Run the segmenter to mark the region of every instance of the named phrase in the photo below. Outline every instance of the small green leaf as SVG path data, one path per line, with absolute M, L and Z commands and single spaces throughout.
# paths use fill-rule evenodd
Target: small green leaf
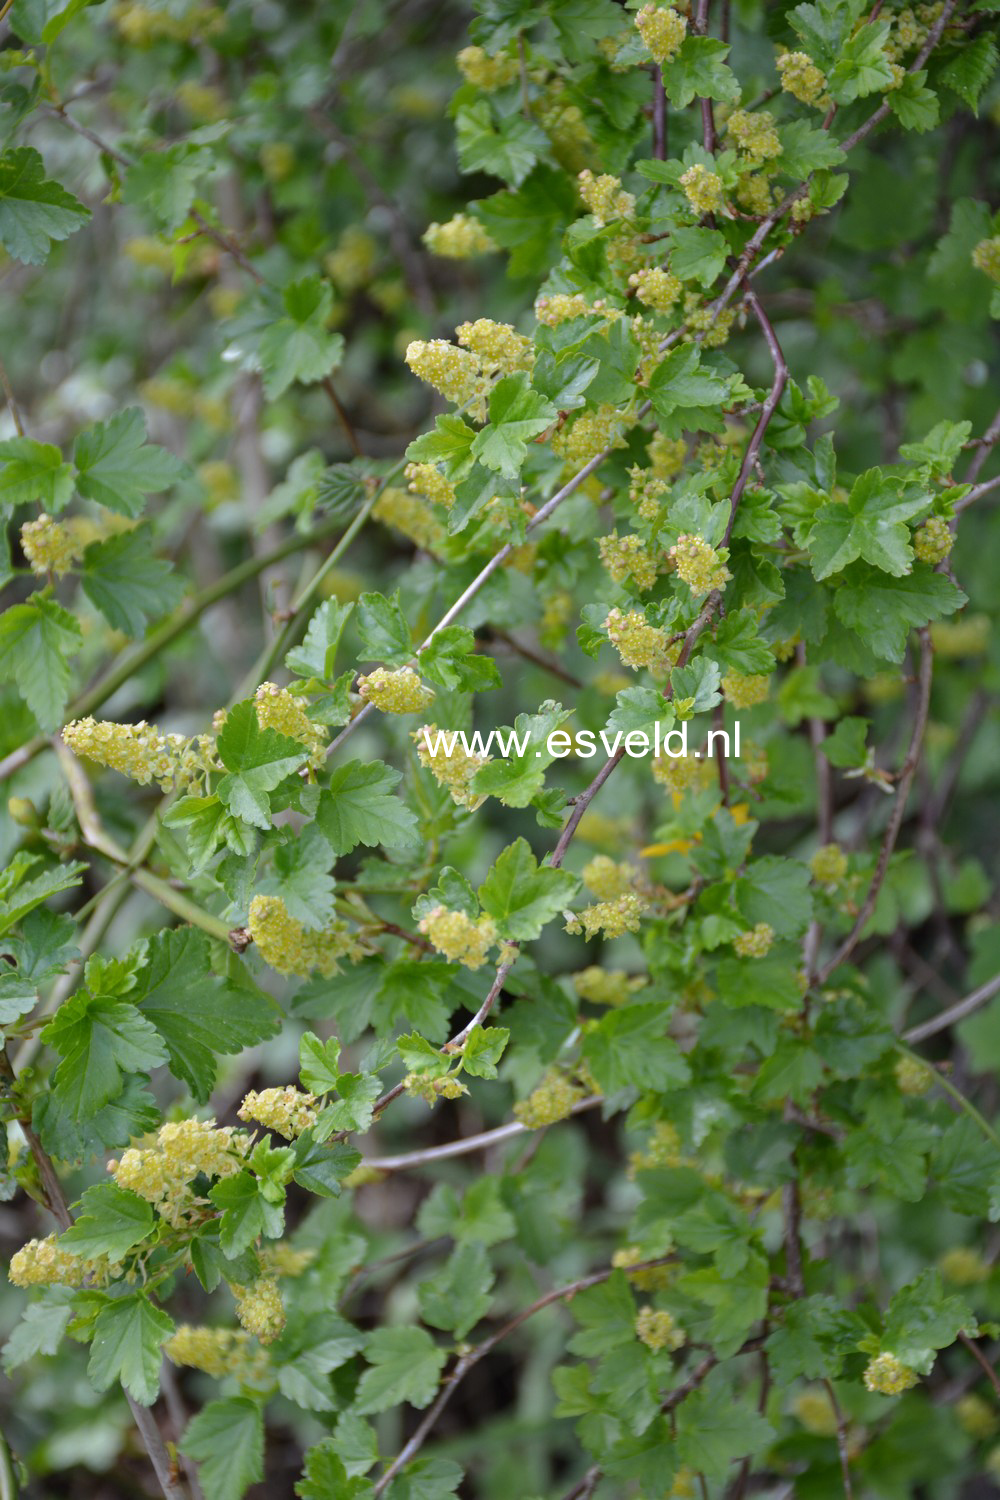
M 493 386 L 489 402 L 490 423 L 476 436 L 471 449 L 471 454 L 488 468 L 511 478 L 516 478 L 527 455 L 529 440 L 543 432 L 557 420 L 558 412 L 554 405 L 531 387 L 529 377 L 523 370 L 504 377 Z
M 83 636 L 76 619 L 52 599 L 36 594 L 25 603 L 15 605 L 0 615 L 0 678 L 12 679 L 43 732 L 52 733 L 62 724 L 69 693 L 70 671 L 69 660 L 83 645 Z
M 239 1396 L 209 1403 L 189 1422 L 180 1445 L 182 1452 L 197 1462 L 206 1500 L 240 1500 L 249 1486 L 264 1478 L 264 1430 L 261 1406 L 247 1397 Z
M 139 1292 L 106 1302 L 95 1323 L 88 1366 L 89 1377 L 98 1390 L 106 1390 L 117 1379 L 139 1404 L 151 1406 L 159 1393 L 159 1373 L 162 1360 L 161 1346 L 174 1330 L 173 1320 Z
M 60 1245 L 87 1259 L 93 1259 L 105 1254 L 112 1260 L 120 1260 L 128 1250 L 145 1238 L 154 1228 L 154 1215 L 150 1204 L 133 1192 L 123 1189 L 112 1183 L 103 1183 L 88 1188 L 84 1193 L 79 1206 L 83 1211 L 76 1221 L 60 1238 Z
M 37 151 L 29 147 L 20 147 L 0 154 L 0 243 L 14 259 L 33 265 L 41 265 L 47 259 L 53 242 L 64 240 L 77 231 L 90 217 L 90 211 L 59 183 L 46 178 L 43 160 Z
M 477 892 L 482 908 L 496 923 L 501 936 L 516 941 L 532 940 L 538 936 L 544 926 L 563 910 L 576 891 L 579 883 L 577 878 L 567 872 L 539 866 L 526 840 L 519 838 L 499 856 Z
M 164 448 L 147 442 L 145 418 L 139 407 L 131 407 L 79 434 L 74 445 L 74 460 L 78 469 L 77 486 L 80 494 L 112 510 L 134 518 L 141 513 L 147 495 L 159 493 L 173 486 L 185 473 L 185 466 Z
M 17 506 L 38 502 L 47 513 L 56 514 L 68 504 L 74 492 L 74 471 L 72 465 L 63 461 L 61 450 L 54 445 L 19 436 L 0 442 L 0 507 L 11 510 Z
M 270 323 L 260 338 L 260 356 L 265 393 L 272 400 L 276 400 L 294 383 L 312 384 L 328 376 L 341 362 L 345 346 L 342 334 L 329 331 L 327 326 L 333 305 L 333 290 L 329 282 L 316 276 L 310 276 L 285 286 L 282 299 L 286 315 Z
M 120 533 L 88 546 L 83 559 L 83 589 L 113 628 L 133 637 L 142 636 L 149 621 L 173 610 L 184 595 L 184 583 L 174 573 L 172 563 L 151 556 L 149 529 L 141 528 L 134 531 Z
M 365 1353 L 371 1367 L 363 1374 L 358 1390 L 357 1410 L 362 1414 L 378 1413 L 405 1401 L 419 1409 L 426 1407 L 434 1397 L 446 1356 L 445 1351 L 437 1347 L 426 1330 L 413 1326 L 379 1328 L 370 1335 Z

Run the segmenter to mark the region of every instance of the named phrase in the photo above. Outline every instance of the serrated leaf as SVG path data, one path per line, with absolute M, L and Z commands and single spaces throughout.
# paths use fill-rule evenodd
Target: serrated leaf
M 60 184 L 46 177 L 43 159 L 32 147 L 19 147 L 0 154 L 0 243 L 14 259 L 33 265 L 41 265 L 47 258 L 53 242 L 64 240 L 81 228 L 90 217 L 90 211 Z
M 836 616 L 860 635 L 876 655 L 894 662 L 903 661 L 908 631 L 953 613 L 967 603 L 966 596 L 948 578 L 919 563 L 909 577 L 891 578 L 872 570 L 854 569 L 851 580 L 836 592 L 834 604 Z
M 359 844 L 399 848 L 412 844 L 416 834 L 416 817 L 393 792 L 401 775 L 380 761 L 368 763 L 353 761 L 331 773 L 329 788 L 322 793 L 316 815 L 316 824 L 337 855 L 349 853 Z
M 60 1246 L 88 1260 L 105 1254 L 112 1260 L 120 1260 L 128 1250 L 145 1238 L 154 1228 L 154 1215 L 150 1204 L 133 1192 L 123 1189 L 112 1183 L 103 1183 L 87 1188 L 78 1206 L 82 1212 L 71 1227 L 60 1237 Z
M 90 995 L 83 990 L 65 1002 L 41 1034 L 41 1039 L 62 1057 L 53 1075 L 54 1089 L 74 1120 L 86 1119 L 122 1092 L 124 1072 L 144 1072 L 167 1061 L 167 1050 L 153 1025 L 128 1001 Z
M 558 415 L 556 407 L 544 396 L 532 389 L 529 377 L 523 370 L 499 379 L 492 389 L 489 401 L 490 423 L 477 434 L 471 448 L 472 456 L 490 469 L 511 478 L 516 478 L 527 455 L 527 443 L 554 423 Z
M 174 573 L 172 564 L 154 557 L 150 551 L 151 540 L 147 527 L 135 531 L 118 533 L 87 547 L 83 559 L 83 589 L 112 627 L 130 636 L 141 636 L 150 620 L 173 610 L 184 595 L 185 585 Z
M 63 461 L 61 450 L 54 445 L 19 436 L 0 442 L 0 507 L 13 510 L 16 506 L 38 502 L 49 514 L 56 514 L 68 504 L 74 492 L 74 471 L 72 465 Z
M 327 325 L 333 305 L 333 290 L 329 282 L 317 276 L 309 276 L 285 287 L 282 298 L 286 316 L 269 323 L 261 337 L 259 350 L 265 391 L 270 400 L 276 400 L 294 383 L 312 384 L 329 375 L 340 364 L 345 346 L 343 335 L 328 330 Z
M 275 1203 L 262 1191 L 257 1179 L 249 1170 L 243 1169 L 240 1173 L 216 1183 L 209 1191 L 209 1196 L 222 1213 L 220 1227 L 220 1247 L 228 1259 L 238 1256 L 263 1235 L 273 1239 L 281 1234 L 285 1222 L 282 1203 Z
M 444 1350 L 436 1346 L 428 1333 L 417 1327 L 380 1327 L 371 1334 L 365 1352 L 370 1368 L 363 1374 L 358 1390 L 357 1411 L 364 1415 L 384 1411 L 405 1401 L 418 1409 L 426 1407 L 434 1397 L 446 1356 Z
M 398 593 L 391 598 L 386 598 L 381 593 L 363 593 L 357 602 L 356 624 L 358 629 L 362 659 L 379 661 L 398 666 L 408 661 L 413 653 L 412 636 L 399 602 Z
M 146 441 L 146 427 L 144 415 L 138 407 L 129 407 L 105 422 L 98 423 L 78 435 L 73 453 L 78 472 L 77 485 L 80 494 L 112 510 L 133 518 L 141 513 L 147 495 L 161 492 L 171 487 L 185 473 L 185 466 L 164 448 Z
M 433 1327 L 453 1332 L 457 1339 L 464 1339 L 473 1326 L 485 1316 L 491 1304 L 490 1291 L 495 1278 L 486 1250 L 481 1244 L 457 1245 L 445 1265 L 435 1274 L 422 1282 L 418 1292 L 421 1318 Z
M 260 1405 L 247 1397 L 239 1396 L 208 1403 L 187 1425 L 180 1445 L 182 1452 L 197 1462 L 206 1500 L 240 1500 L 249 1486 L 264 1479 L 264 1426 Z
M 222 778 L 217 787 L 217 794 L 234 815 L 265 831 L 271 828 L 270 802 L 269 793 L 301 766 L 307 758 L 306 750 L 296 741 L 270 728 L 261 729 L 254 701 L 248 700 L 236 705 L 229 713 L 217 740 L 218 755 L 230 774 Z
M 345 625 L 353 610 L 353 603 L 340 604 L 335 598 L 323 602 L 312 616 L 301 645 L 288 652 L 285 658 L 285 667 L 302 678 L 315 678 L 324 682 L 333 679 L 337 647 Z
M 21 696 L 44 732 L 52 733 L 62 724 L 69 693 L 70 671 L 69 660 L 83 645 L 83 635 L 75 618 L 53 600 L 36 593 L 27 603 L 15 605 L 0 615 L 0 679 L 14 680 Z
M 514 941 L 529 941 L 537 937 L 546 923 L 563 910 L 578 888 L 578 878 L 566 872 L 539 866 L 526 840 L 520 838 L 508 847 L 496 860 L 477 894 L 482 908 L 496 923 L 501 936 Z
M 161 1347 L 174 1330 L 173 1320 L 139 1292 L 108 1302 L 99 1314 L 95 1324 L 87 1373 L 97 1390 L 105 1390 L 118 1379 L 136 1401 L 145 1406 L 151 1406 L 159 1393 L 159 1372 L 162 1359 Z

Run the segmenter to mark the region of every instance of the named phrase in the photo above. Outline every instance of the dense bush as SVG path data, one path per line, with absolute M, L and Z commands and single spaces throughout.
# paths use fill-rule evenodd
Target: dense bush
M 982 3 L 480 0 L 474 14 L 455 3 L 17 0 L 0 6 L 0 781 L 0 919 L 6 1396 L 0 1496 L 340 1500 L 583 1500 L 587 1497 L 983 1497 L 1000 1494 L 1000 1238 L 1000 951 L 995 501 L 1000 492 L 997 7 Z M 449 753 L 424 733 L 499 729 L 521 740 Z

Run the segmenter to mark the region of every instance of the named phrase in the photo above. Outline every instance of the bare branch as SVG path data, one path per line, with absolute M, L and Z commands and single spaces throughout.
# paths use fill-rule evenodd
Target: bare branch
M 911 1028 L 903 1033 L 903 1040 L 908 1043 L 920 1042 L 946 1029 L 973 1014 L 1000 992 L 1000 973 L 955 1004 L 929 1020 Z

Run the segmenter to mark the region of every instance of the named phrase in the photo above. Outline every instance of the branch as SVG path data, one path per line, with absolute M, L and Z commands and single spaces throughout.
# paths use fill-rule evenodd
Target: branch
M 503 1340 L 538 1312 L 555 1303 L 605 1282 L 614 1274 L 615 1267 L 608 1267 L 546 1293 L 473 1348 L 470 1352 L 460 1357 L 449 1375 L 444 1380 L 436 1398 L 411 1437 L 375 1483 L 374 1496 L 378 1500 L 392 1480 L 418 1453 L 458 1385 L 473 1368 Z M 671 1263 L 673 1256 L 665 1256 L 629 1267 L 630 1273 Z
M 835 1418 L 837 1443 L 845 1500 L 853 1500 L 853 1489 L 850 1471 L 850 1455 L 848 1439 L 847 1423 L 834 1391 L 832 1384 L 827 1378 L 823 1382 L 827 1392 Z
M 19 407 L 3 361 L 0 358 L 0 385 L 17 434 L 22 437 L 26 434 Z
M 996 995 L 1000 993 L 1000 973 L 958 1002 L 932 1018 L 909 1029 L 903 1033 L 903 1040 L 908 1043 L 917 1043 L 937 1034 L 973 1014 Z
M 515 1120 L 494 1129 L 437 1146 L 399 1155 L 363 1160 L 360 1166 L 386 1172 L 392 1172 L 425 1165 L 486 1149 L 529 1132 L 530 1128 Z M 569 1112 L 571 1116 L 591 1110 L 604 1102 L 600 1095 L 577 1101 Z M 538 1133 L 532 1129 L 531 1134 Z
M 992 1365 L 972 1339 L 964 1330 L 960 1330 L 958 1334 L 959 1339 L 983 1370 L 990 1382 L 996 1395 L 1000 1398 L 1000 1379 Z
M 1000 441 L 1000 409 L 983 436 L 974 443 L 976 451 L 964 477 L 964 482 L 973 483 L 977 480 L 982 469 L 994 446 Z
M 774 367 L 774 376 L 770 392 L 765 401 L 744 457 L 737 479 L 730 496 L 730 515 L 723 540 L 723 545 L 729 544 L 738 508 L 767 431 L 782 396 L 788 377 L 787 365 L 773 328 L 755 292 L 745 283 L 745 298 L 764 336 Z
M 906 758 L 899 776 L 895 801 L 879 854 L 872 882 L 851 932 L 817 976 L 817 983 L 823 985 L 834 970 L 847 960 L 853 952 L 875 908 L 902 825 L 910 790 L 919 761 L 929 710 L 933 668 L 933 649 L 928 628 L 924 627 L 919 632 L 921 645 L 917 710 Z

